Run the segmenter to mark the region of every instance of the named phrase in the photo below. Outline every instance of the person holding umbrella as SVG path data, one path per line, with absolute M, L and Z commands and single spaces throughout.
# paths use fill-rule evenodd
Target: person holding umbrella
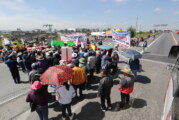
M 135 81 L 137 78 L 137 73 L 140 67 L 140 63 L 139 58 L 143 57 L 142 56 L 141 53 L 137 52 L 139 51 L 133 50 L 127 49 L 129 50 L 127 50 L 123 52 L 122 53 L 123 56 L 127 58 L 129 58 L 129 62 L 128 62 L 130 69 L 131 69 L 134 76 Z
M 130 59 L 129 60 L 129 66 L 134 76 L 134 80 L 138 79 L 137 78 L 137 73 L 139 69 L 140 65 L 140 63 L 139 59 L 134 59 L 136 60 Z
M 57 96 L 56 94 L 56 98 L 62 105 L 62 114 L 64 119 L 66 116 L 66 109 L 68 110 L 70 118 L 72 116 L 71 111 L 71 100 L 75 95 L 75 91 L 72 86 L 68 85 L 67 80 L 68 82 L 71 78 L 72 79 L 74 71 L 69 67 L 65 65 L 56 65 L 51 67 L 50 67 L 41 75 L 40 79 L 43 84 L 50 85 L 55 85 L 57 86 L 56 90 Z
M 48 120 L 48 102 L 49 102 L 51 98 L 51 94 L 48 93 L 47 90 L 45 90 L 41 82 L 40 81 L 36 81 L 32 84 L 31 88 L 32 90 L 28 95 L 26 99 L 26 102 L 31 102 L 31 103 L 33 102 L 34 103 L 36 107 L 35 108 L 36 111 L 39 116 L 40 120 Z

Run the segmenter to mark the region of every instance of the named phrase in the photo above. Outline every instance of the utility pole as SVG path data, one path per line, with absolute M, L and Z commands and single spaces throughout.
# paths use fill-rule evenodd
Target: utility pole
M 49 27 L 49 32 L 53 31 L 52 30 L 52 26 L 54 25 L 50 24 L 46 24 L 42 26 L 45 27 Z
M 136 22 L 136 36 L 138 36 L 137 31 L 138 33 L 138 17 L 137 15 Z

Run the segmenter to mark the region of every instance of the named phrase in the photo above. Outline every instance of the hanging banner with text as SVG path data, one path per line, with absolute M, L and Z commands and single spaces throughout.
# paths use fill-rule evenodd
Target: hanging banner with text
M 126 32 L 114 31 L 113 29 L 112 34 L 112 41 L 116 42 L 121 46 L 128 48 L 130 47 L 130 32 Z
M 68 41 L 74 41 L 76 46 L 82 44 L 80 43 L 85 43 L 87 39 L 86 35 L 84 34 L 73 34 L 69 35 L 61 36 L 61 40 L 65 42 L 66 44 L 67 42 Z

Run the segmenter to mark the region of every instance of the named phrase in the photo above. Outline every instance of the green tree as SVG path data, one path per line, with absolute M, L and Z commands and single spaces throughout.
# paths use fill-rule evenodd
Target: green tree
M 148 32 L 151 34 L 154 32 L 151 30 Z
M 154 31 L 154 33 L 157 33 L 158 32 L 155 28 Z
M 131 38 L 135 37 L 136 33 L 136 29 L 131 26 L 132 27 L 130 27 L 126 30 L 131 33 Z

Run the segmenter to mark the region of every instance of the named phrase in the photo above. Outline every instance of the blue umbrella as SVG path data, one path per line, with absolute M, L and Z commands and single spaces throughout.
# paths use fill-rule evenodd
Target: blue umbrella
M 101 49 L 101 50 L 112 49 L 113 49 L 113 46 L 107 45 L 102 45 L 97 47 Z
M 138 59 L 142 57 L 142 54 L 135 50 L 127 49 L 129 50 L 127 50 L 123 52 L 122 53 L 123 56 L 127 58 L 135 60 L 136 59 Z

